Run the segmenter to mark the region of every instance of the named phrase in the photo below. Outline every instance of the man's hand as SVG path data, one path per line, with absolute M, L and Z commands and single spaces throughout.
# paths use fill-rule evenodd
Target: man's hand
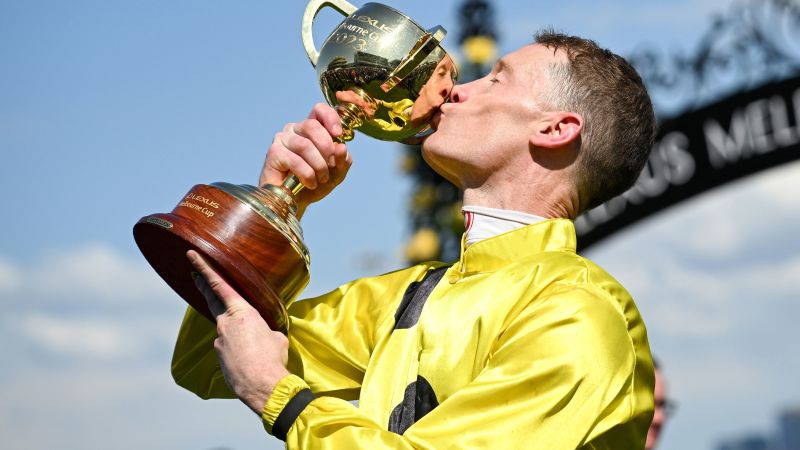
M 278 185 L 291 173 L 297 176 L 306 187 L 297 198 L 299 213 L 309 204 L 318 201 L 331 192 L 333 188 L 343 180 L 353 161 L 344 144 L 334 142 L 334 138 L 341 136 L 342 128 L 339 116 L 333 108 L 326 104 L 318 103 L 312 110 L 307 120 L 297 123 L 288 123 L 282 131 L 276 134 L 268 151 L 259 180 L 259 185 L 269 184 Z
M 215 341 L 215 347 L 224 377 L 228 385 L 237 396 L 260 417 L 263 408 L 278 381 L 290 373 L 286 368 L 288 358 L 288 340 L 282 333 L 271 330 L 267 324 L 255 309 L 234 290 L 227 282 L 223 280 L 197 252 L 190 250 L 186 255 L 200 275 L 195 278 L 196 285 L 206 299 L 211 312 L 216 317 L 218 337 Z

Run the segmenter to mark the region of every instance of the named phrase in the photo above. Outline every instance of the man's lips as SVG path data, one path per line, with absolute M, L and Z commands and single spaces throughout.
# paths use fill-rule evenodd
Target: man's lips
M 431 126 L 434 130 L 438 130 L 439 125 L 441 121 L 443 114 L 442 110 L 438 109 L 433 115 L 431 118 L 430 124 Z

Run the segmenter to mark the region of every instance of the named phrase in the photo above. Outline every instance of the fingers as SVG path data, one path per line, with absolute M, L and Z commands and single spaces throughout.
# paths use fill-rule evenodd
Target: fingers
M 330 177 L 330 173 L 326 159 L 328 155 L 333 154 L 334 142 L 319 123 L 308 120 L 297 124 L 288 124 L 284 131 L 276 136 L 276 140 L 270 150 L 276 154 L 276 168 L 283 171 L 294 173 L 309 189 L 315 189 L 320 184 L 326 183 Z
M 331 179 L 335 186 L 337 185 L 343 180 L 352 164 L 352 158 L 345 144 L 337 143 L 335 145 L 333 154 L 329 158 L 329 165 L 331 172 Z
M 195 277 L 195 284 L 206 299 L 210 310 L 213 316 L 216 317 L 227 312 L 231 312 L 249 305 L 197 252 L 190 250 L 187 253 L 187 257 L 194 268 L 198 271 L 199 276 Z
M 295 174 L 305 186 L 313 190 L 321 184 L 326 184 L 331 178 L 331 168 L 343 162 L 347 147 L 341 147 L 334 142 L 334 138 L 340 136 L 342 131 L 339 116 L 333 108 L 324 104 L 319 104 L 314 107 L 306 121 L 287 124 L 282 131 L 276 134 L 267 156 L 260 180 L 260 184 L 280 184 L 289 172 Z
M 216 319 L 222 314 L 226 312 L 225 306 L 213 291 L 203 276 L 196 272 L 193 272 L 192 275 L 196 286 L 205 299 L 212 316 Z
M 308 118 L 320 122 L 332 137 L 339 137 L 342 133 L 341 119 L 335 109 L 324 103 L 317 103 L 312 110 Z

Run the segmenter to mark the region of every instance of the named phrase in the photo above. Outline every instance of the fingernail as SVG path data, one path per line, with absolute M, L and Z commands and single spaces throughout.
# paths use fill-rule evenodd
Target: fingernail
M 334 155 L 331 155 L 328 159 L 328 163 L 329 167 L 334 168 L 336 167 L 336 161 Z
M 337 124 L 334 124 L 333 128 L 334 132 L 337 136 L 341 135 L 343 131 L 342 128 L 341 124 Z

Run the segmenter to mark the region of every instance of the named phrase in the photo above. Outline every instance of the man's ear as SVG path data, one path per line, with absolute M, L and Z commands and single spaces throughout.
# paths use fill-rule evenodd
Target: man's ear
M 536 124 L 530 139 L 530 143 L 536 147 L 545 148 L 558 148 L 567 146 L 577 141 L 583 128 L 583 119 L 580 114 L 572 112 L 547 112 Z

